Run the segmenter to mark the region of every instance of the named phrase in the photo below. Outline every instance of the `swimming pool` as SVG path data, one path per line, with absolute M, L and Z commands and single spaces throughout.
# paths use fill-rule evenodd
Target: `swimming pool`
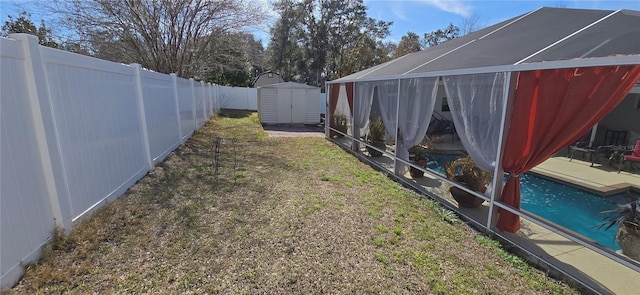
M 536 215 L 573 231 L 593 240 L 605 247 L 615 250 L 621 249 L 615 240 L 615 227 L 606 231 L 597 227 L 606 215 L 600 212 L 616 209 L 616 202 L 625 202 L 624 195 L 618 195 L 605 198 L 589 192 L 553 181 L 531 174 L 521 175 L 521 208 Z M 443 174 L 442 164 L 456 159 L 459 155 L 431 154 L 428 167 Z

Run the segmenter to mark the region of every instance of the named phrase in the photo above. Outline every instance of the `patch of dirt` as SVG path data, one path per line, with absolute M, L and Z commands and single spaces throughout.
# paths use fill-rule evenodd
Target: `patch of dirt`
M 325 135 L 324 125 L 320 124 L 316 125 L 298 124 L 266 124 L 262 126 L 269 137 L 324 137 Z

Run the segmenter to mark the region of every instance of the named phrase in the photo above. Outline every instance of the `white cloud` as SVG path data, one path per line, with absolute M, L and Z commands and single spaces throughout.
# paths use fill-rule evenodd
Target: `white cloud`
M 405 13 L 404 9 L 404 5 L 402 5 L 402 2 L 398 1 L 393 1 L 391 7 L 391 11 L 395 17 L 401 20 L 406 21 L 408 20 L 408 18 Z
M 470 15 L 472 11 L 472 7 L 462 1 L 458 0 L 420 0 L 420 2 L 433 6 L 441 10 L 459 15 L 466 17 Z

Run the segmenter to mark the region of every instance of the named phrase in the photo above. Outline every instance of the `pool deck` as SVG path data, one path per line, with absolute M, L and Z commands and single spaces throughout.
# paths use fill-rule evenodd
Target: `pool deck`
M 575 159 L 571 161 L 566 157 L 558 156 L 549 159 L 531 170 L 531 172 L 585 189 L 594 193 L 607 196 L 634 189 L 640 191 L 640 168 L 636 168 L 637 170 L 629 172 L 628 166 L 618 174 L 618 162 L 611 166 L 596 163 L 593 167 L 590 167 L 591 163 L 581 160 Z
M 640 273 L 632 269 L 614 261 L 586 247 L 582 246 L 531 222 L 523 221 L 523 227 L 518 234 L 506 234 L 511 239 L 523 245 L 537 256 L 543 259 L 551 261 L 561 266 L 564 271 L 577 278 L 588 279 L 601 286 L 603 293 L 609 292 L 613 294 L 638 294 L 640 287 Z M 640 170 L 628 172 L 629 168 L 618 173 L 617 162 L 611 166 L 596 163 L 592 168 L 590 162 L 575 159 L 571 161 L 566 157 L 558 156 L 549 159 L 536 167 L 531 171 L 542 176 L 552 178 L 605 196 L 626 191 L 630 189 L 640 190 Z
M 640 273 L 633 269 L 616 262 L 597 252 L 525 219 L 521 219 L 522 227 L 518 234 L 500 233 L 505 238 L 525 249 L 529 254 L 528 260 L 534 263 L 546 262 L 551 264 L 570 276 L 588 284 L 595 292 L 603 294 L 640 294 Z M 554 157 L 534 168 L 534 172 L 539 174 L 591 190 L 605 193 L 618 192 L 622 189 L 628 190 L 630 186 L 640 190 L 640 171 L 617 173 L 617 168 L 595 166 L 589 167 L 591 163 L 574 159 L 570 163 L 566 157 Z M 482 207 L 473 209 L 459 208 L 464 214 L 481 223 L 485 223 L 489 204 L 485 202 Z M 433 187 L 437 180 L 425 174 L 424 178 L 415 182 L 424 187 Z M 458 204 L 446 193 L 444 199 L 454 205 Z M 408 174 L 404 177 L 410 178 Z

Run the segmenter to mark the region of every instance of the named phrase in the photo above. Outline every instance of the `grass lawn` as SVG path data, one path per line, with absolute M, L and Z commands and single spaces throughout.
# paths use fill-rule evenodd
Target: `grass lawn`
M 268 138 L 262 129 L 255 113 L 233 112 L 213 119 L 119 199 L 99 211 L 90 219 L 75 227 L 70 236 L 57 235 L 41 262 L 30 266 L 19 284 L 7 293 L 107 293 L 200 294 L 204 293 L 243 294 L 263 293 L 272 294 L 362 293 L 385 294 L 574 294 L 578 292 L 530 267 L 520 259 L 507 253 L 494 241 L 482 236 L 431 201 L 404 188 L 323 138 Z M 214 137 L 235 138 L 235 144 L 226 140 L 220 147 L 218 174 L 216 180 L 212 154 Z

